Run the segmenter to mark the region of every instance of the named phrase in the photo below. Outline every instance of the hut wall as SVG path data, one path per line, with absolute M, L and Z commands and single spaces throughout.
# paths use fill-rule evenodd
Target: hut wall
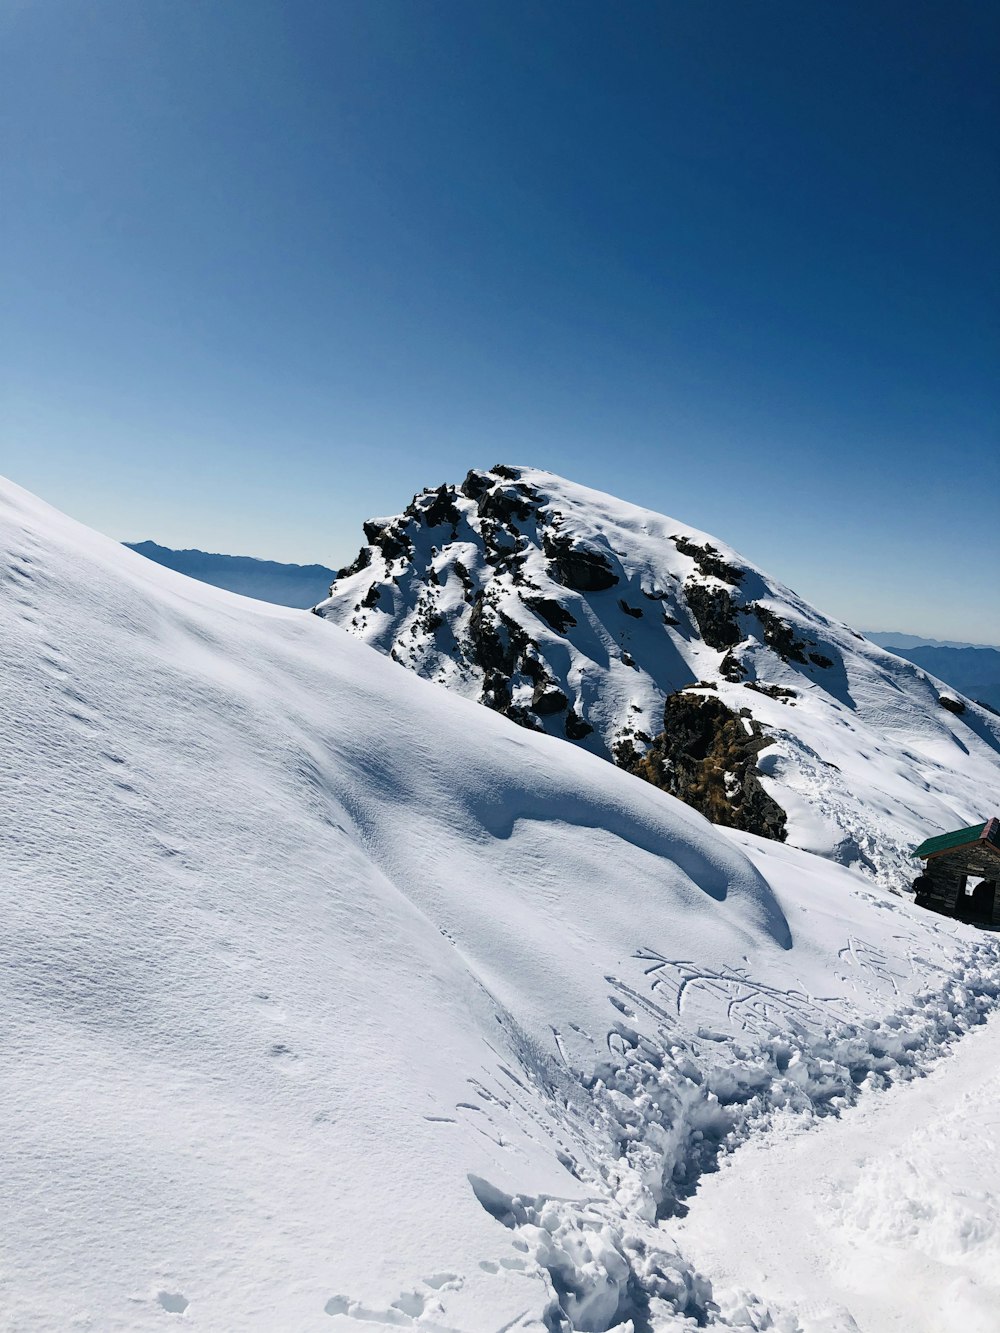
M 921 895 L 925 906 L 947 916 L 1000 926 L 1000 887 L 983 886 L 970 895 L 964 895 L 968 877 L 982 877 L 994 886 L 1000 878 L 1000 856 L 979 847 L 961 849 L 929 858 L 923 873 L 924 879 Z
M 923 889 L 926 905 L 930 909 L 948 916 L 955 916 L 959 891 L 964 890 L 965 878 L 965 870 L 950 857 L 946 855 L 930 858 L 923 873 L 927 882 Z

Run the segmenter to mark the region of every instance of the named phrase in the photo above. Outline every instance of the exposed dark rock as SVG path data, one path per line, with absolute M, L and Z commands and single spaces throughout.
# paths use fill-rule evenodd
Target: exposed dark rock
M 823 669 L 828 669 L 834 666 L 833 660 L 824 654 L 813 652 L 809 652 L 808 656 L 810 661 L 815 665 Z
M 476 501 L 488 490 L 493 483 L 492 478 L 487 474 L 472 469 L 468 472 L 460 487 L 461 493 L 468 499 Z
M 363 531 L 368 542 L 372 545 L 377 545 L 380 541 L 384 530 L 388 528 L 394 520 L 382 520 L 368 519 L 363 522 Z
M 379 600 L 381 593 L 380 587 L 377 583 L 373 583 L 363 599 L 360 605 L 370 609 L 375 607 Z
M 543 546 L 546 556 L 553 563 L 558 581 L 569 588 L 580 591 L 602 591 L 616 585 L 619 581 L 606 557 L 596 551 L 574 546 L 571 539 L 558 536 L 546 531 L 543 535 Z
M 746 572 L 725 560 L 717 549 L 708 543 L 701 547 L 685 536 L 673 536 L 671 539 L 679 551 L 693 559 L 697 567 L 702 574 L 715 577 L 734 586 L 741 583 Z
M 619 599 L 619 604 L 624 613 L 635 618 L 642 618 L 643 612 L 641 608 L 633 608 L 623 599 Z
M 517 544 L 517 534 L 509 529 L 506 524 L 482 515 L 480 519 L 480 530 L 483 542 L 483 554 L 486 561 L 495 567 L 504 567 L 509 558 L 515 553 Z
M 486 669 L 484 673 L 482 691 L 480 701 L 486 706 L 494 710 L 513 716 L 509 680 L 500 669 Z
M 560 634 L 565 634 L 568 628 L 575 626 L 577 622 L 569 611 L 553 598 L 532 597 L 524 599 L 526 605 L 538 615 L 556 632 Z
M 646 776 L 638 771 L 644 757 L 643 752 L 635 748 L 633 734 L 626 732 L 618 735 L 613 743 L 611 748 L 613 762 L 619 767 L 638 776 Z
M 665 610 L 663 612 L 663 623 L 666 625 L 675 627 L 680 625 L 680 621 L 675 617 L 671 615 Z
M 475 598 L 469 622 L 469 630 L 474 660 L 486 671 L 500 672 L 509 679 L 514 673 L 530 642 L 525 632 L 484 597 L 481 591 Z
M 348 566 L 341 569 L 337 572 L 336 580 L 349 577 L 359 572 L 370 565 L 371 561 L 371 550 L 370 546 L 363 546 L 354 561 Z
M 525 523 L 534 511 L 533 505 L 520 488 L 497 486 L 481 495 L 478 501 L 478 512 L 483 519 L 490 519 L 507 527 L 516 519 Z
M 525 655 L 522 660 L 520 668 L 522 673 L 526 676 L 536 685 L 550 680 L 547 669 L 541 661 L 531 655 Z
M 961 716 L 966 712 L 966 706 L 962 701 L 946 696 L 940 696 L 938 700 L 939 705 L 947 711 L 953 714 Z
M 409 558 L 413 551 L 413 541 L 401 526 L 396 518 L 388 520 L 366 520 L 363 525 L 364 533 L 370 545 L 378 547 L 387 562 L 402 558 Z
M 736 606 L 731 594 L 722 588 L 714 587 L 695 581 L 685 584 L 685 596 L 689 607 L 696 621 L 703 641 L 718 651 L 725 651 L 740 642 L 744 637 L 736 619 Z
M 535 687 L 532 697 L 531 707 L 534 712 L 540 716 L 546 716 L 561 712 L 567 708 L 568 700 L 565 694 L 552 684 L 540 684 Z
M 745 688 L 775 699 L 785 701 L 797 698 L 797 692 L 793 689 L 779 686 L 775 684 L 766 684 L 759 681 L 746 681 Z
M 797 638 L 791 627 L 773 612 L 758 603 L 754 603 L 746 609 L 756 615 L 762 627 L 766 644 L 774 650 L 783 660 L 806 664 L 805 643 Z
M 455 489 L 446 485 L 442 485 L 436 490 L 434 500 L 422 513 L 423 520 L 429 528 L 440 526 L 446 524 L 455 529 L 460 521 L 461 515 L 455 503 Z
M 432 604 L 428 604 L 421 609 L 414 622 L 414 631 L 429 636 L 434 634 L 444 622 L 444 615 Z
M 753 733 L 748 735 L 743 718 L 717 698 L 678 692 L 667 698 L 664 713 L 664 729 L 643 756 L 635 757 L 634 746 L 623 744 L 616 752 L 616 762 L 648 781 L 687 802 L 717 824 L 742 830 L 782 842 L 786 835 L 786 814 L 764 789 L 756 772 L 756 755 L 771 742 L 758 723 L 748 718 Z
M 494 475 L 510 481 L 517 481 L 520 475 L 518 470 L 506 465 L 498 464 L 491 467 L 490 472 Z
M 579 716 L 575 709 L 570 708 L 565 719 L 565 734 L 569 740 L 581 740 L 594 731 L 593 727 Z
M 740 683 L 747 674 L 747 669 L 731 649 L 725 656 L 720 666 L 720 673 L 724 679 L 732 683 Z
M 466 601 L 472 600 L 473 584 L 472 578 L 467 568 L 462 561 L 455 560 L 452 567 L 463 584 L 464 596 Z
M 623 650 L 621 656 L 622 663 L 627 666 L 638 670 L 635 660 L 627 650 Z
M 542 724 L 531 710 L 521 705 L 509 704 L 503 711 L 507 717 L 519 725 L 527 729 L 539 732 L 545 731 Z

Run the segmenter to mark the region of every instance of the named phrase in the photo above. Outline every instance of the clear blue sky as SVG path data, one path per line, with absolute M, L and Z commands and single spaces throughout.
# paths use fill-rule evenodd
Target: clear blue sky
M 716 532 L 825 609 L 865 626 L 1000 642 L 1000 316 L 1000 5 L 966 0 L 668 0 L 664 4 L 457 0 L 10 0 L 0 10 L 4 289 L 1 471 L 112 536 L 336 565 L 354 555 L 365 515 L 399 511 L 415 490 L 502 460 L 549 468 Z

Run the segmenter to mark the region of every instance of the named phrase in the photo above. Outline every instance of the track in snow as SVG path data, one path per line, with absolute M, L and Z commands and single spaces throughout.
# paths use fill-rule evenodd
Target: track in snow
M 804 1333 L 995 1333 L 1000 1329 L 1000 1016 L 965 1038 L 925 1079 L 908 1082 L 864 1102 L 840 1119 L 819 1123 L 803 1134 L 781 1125 L 737 1151 L 715 1176 L 704 1179 L 685 1220 L 671 1230 L 687 1258 L 713 1276 L 716 1297 L 723 1309 L 747 1302 L 741 1291 L 766 1292 L 770 1305 L 794 1314 Z

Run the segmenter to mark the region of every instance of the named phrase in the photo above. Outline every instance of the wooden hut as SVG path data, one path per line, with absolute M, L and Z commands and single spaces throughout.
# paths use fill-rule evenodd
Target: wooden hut
M 997 886 L 1000 879 L 1000 818 L 994 817 L 980 824 L 928 839 L 915 849 L 914 855 L 925 861 L 925 867 L 913 884 L 917 904 L 947 916 L 984 925 L 1000 926 L 1000 893 Z

